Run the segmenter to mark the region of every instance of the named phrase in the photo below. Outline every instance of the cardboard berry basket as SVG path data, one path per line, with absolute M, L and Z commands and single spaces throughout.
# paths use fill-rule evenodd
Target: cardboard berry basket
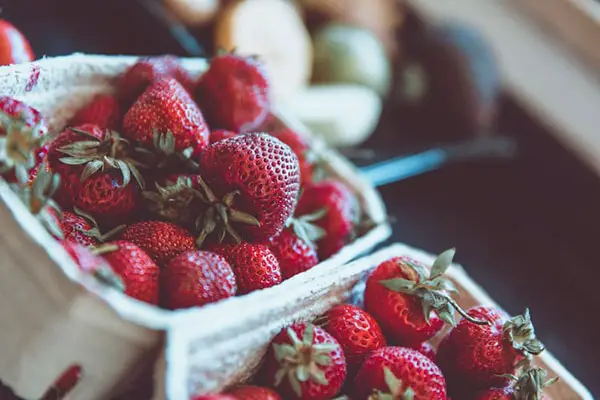
M 250 376 L 257 367 L 271 340 L 280 330 L 295 321 L 308 321 L 322 314 L 333 306 L 349 299 L 354 301 L 361 298 L 369 272 L 382 262 L 396 256 L 405 255 L 430 266 L 437 257 L 402 244 L 394 244 L 377 252 L 336 268 L 316 270 L 311 274 L 312 281 L 305 281 L 286 291 L 283 287 L 271 292 L 272 299 L 279 295 L 287 299 L 285 303 L 267 302 L 257 297 L 243 304 L 246 311 L 236 324 L 227 330 L 227 338 L 219 334 L 217 329 L 212 330 L 215 336 L 196 341 L 187 336 L 193 334 L 193 330 L 180 329 L 168 340 L 189 343 L 188 348 L 179 347 L 180 353 L 170 351 L 167 345 L 166 362 L 177 362 L 172 374 L 167 375 L 166 392 L 176 399 L 187 399 L 190 392 L 199 393 L 216 392 L 225 386 L 236 383 Z M 593 395 L 546 349 L 536 360 L 537 365 L 547 370 L 549 377 L 559 377 L 558 381 L 545 389 L 546 400 L 593 400 Z M 485 305 L 501 308 L 481 287 L 471 279 L 460 265 L 453 263 L 446 274 L 460 291 L 455 299 L 465 309 L 478 305 Z M 172 349 L 176 348 L 175 343 L 171 343 Z M 214 368 L 208 374 L 209 366 Z M 434 339 L 444 335 L 443 332 Z
M 259 350 L 268 336 L 261 337 L 259 341 L 245 333 L 246 318 L 253 329 L 264 322 L 279 321 L 264 326 L 269 334 L 280 324 L 287 322 L 301 304 L 297 298 L 311 298 L 326 291 L 321 275 L 334 276 L 345 263 L 370 250 L 390 234 L 383 203 L 375 190 L 360 176 L 352 165 L 333 150 L 326 149 L 318 139 L 312 139 L 330 173 L 347 184 L 359 197 L 368 226 L 361 235 L 335 255 L 309 271 L 286 281 L 277 287 L 226 300 L 200 308 L 172 312 L 159 309 L 131 299 L 84 276 L 62 248 L 27 210 L 4 181 L 0 179 L 0 317 L 0 380 L 23 398 L 39 398 L 64 370 L 78 364 L 83 370 L 83 378 L 68 397 L 74 400 L 108 399 L 124 390 L 133 379 L 162 353 L 163 367 L 156 375 L 158 383 L 167 382 L 156 396 L 187 400 L 187 390 L 207 391 L 222 387 L 235 380 L 247 377 L 260 358 Z M 95 95 L 114 91 L 115 79 L 137 61 L 137 57 L 76 55 L 44 59 L 33 63 L 0 68 L 0 94 L 14 97 L 40 110 L 44 116 L 51 133 L 58 133 L 77 110 Z M 190 59 L 181 61 L 191 72 L 199 74 L 208 66 L 205 60 Z M 280 123 L 300 131 L 304 128 L 283 112 L 275 111 Z M 254 313 L 255 304 L 261 304 L 260 312 Z

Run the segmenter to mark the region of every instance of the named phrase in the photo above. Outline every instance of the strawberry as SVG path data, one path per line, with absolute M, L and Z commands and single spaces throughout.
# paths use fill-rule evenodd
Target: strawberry
M 22 63 L 33 61 L 35 57 L 30 44 L 27 39 L 20 30 L 6 20 L 0 19 L 0 65 L 6 65 Z
M 51 169 L 61 176 L 61 185 L 57 195 L 57 201 L 65 208 L 76 207 L 96 217 L 101 217 L 112 221 L 131 217 L 139 207 L 139 188 L 144 188 L 144 181 L 138 168 L 139 164 L 130 156 L 132 149 L 129 142 L 113 131 L 101 129 L 98 125 L 88 124 L 73 128 L 69 128 L 59 134 L 50 144 L 47 157 Z M 131 182 L 132 175 L 136 183 Z
M 73 241 L 65 240 L 61 242 L 63 247 L 79 267 L 82 271 L 93 276 L 99 281 L 120 291 L 125 291 L 125 284 L 122 278 L 118 276 L 108 262 L 103 258 L 95 253 L 95 251 L 85 246 Z
M 346 361 L 341 347 L 335 338 L 321 328 L 312 324 L 296 323 L 280 332 L 273 340 L 266 357 L 264 369 L 264 376 L 272 387 L 276 387 L 278 391 L 285 399 L 320 400 L 330 399 L 338 393 L 342 386 L 346 377 Z
M 469 317 L 489 321 L 486 325 L 471 324 L 467 319 L 462 319 L 441 342 L 438 349 L 436 361 L 444 372 L 451 388 L 462 388 L 485 389 L 491 387 L 504 387 L 508 380 L 502 375 L 514 373 L 518 363 L 542 352 L 544 348 L 540 341 L 535 337 L 534 330 L 528 310 L 522 315 L 510 318 L 503 312 L 492 307 L 480 306 L 468 310 Z
M 282 279 L 279 265 L 276 258 L 266 245 L 258 244 L 241 243 L 239 244 L 209 245 L 208 249 L 224 257 L 231 266 L 235 274 L 238 290 L 238 294 L 243 294 L 277 285 L 281 283 Z
M 159 221 L 142 221 L 130 225 L 124 229 L 120 235 L 120 239 L 134 243 L 146 252 L 159 266 L 163 266 L 174 257 L 184 252 L 195 249 L 195 239 L 187 230 L 177 225 L 171 223 Z
M 430 359 L 435 362 L 436 358 L 436 355 L 434 347 L 428 342 L 423 342 L 416 346 L 415 349 L 416 350 Z
M 536 367 L 529 367 L 518 377 L 513 375 L 509 378 L 513 381 L 509 386 L 502 388 L 492 388 L 481 391 L 475 398 L 475 400 L 538 400 L 543 400 L 547 399 L 543 394 L 544 388 L 556 382 L 558 378 L 554 378 L 547 380 L 547 373 L 544 369 Z
M 220 129 L 216 129 L 218 130 L 213 130 L 210 135 L 210 143 L 212 144 L 221 140 L 237 136 L 239 134 L 237 133 L 232 131 Z
M 44 394 L 40 400 L 53 400 L 66 398 L 67 395 L 72 391 L 82 378 L 83 371 L 80 365 L 72 365 L 64 371 Z
M 317 158 L 316 153 L 312 150 L 308 139 L 303 135 L 293 130 L 288 128 L 269 133 L 289 146 L 298 158 L 300 167 L 301 185 L 303 186 L 313 181 L 313 173 L 317 163 Z
M 142 95 L 138 98 L 125 115 L 123 121 L 124 136 L 147 147 L 157 147 L 159 151 L 167 155 L 175 153 L 189 152 L 196 153 L 204 149 L 209 143 L 209 129 L 204 120 L 202 113 L 189 94 L 176 79 L 164 79 L 152 83 Z
M 233 54 L 223 54 L 212 58 L 209 68 L 201 77 L 196 88 L 196 98 L 210 125 L 214 128 L 226 129 L 242 133 L 249 132 L 259 127 L 268 115 L 270 107 L 269 98 L 269 85 L 267 77 L 261 65 L 253 57 L 245 57 Z
M 345 304 L 347 305 L 339 305 L 331 309 L 324 315 L 325 325 L 324 329 L 336 339 L 340 344 L 343 350 L 347 363 L 349 371 L 355 371 L 369 354 L 378 349 L 386 346 L 386 340 L 377 322 L 370 314 L 358 307 Z
M 165 55 L 167 56 L 141 58 L 138 62 L 128 69 L 121 78 L 118 84 L 118 88 L 120 96 L 126 105 L 132 104 L 152 83 L 165 78 L 174 78 L 187 90 L 191 92 L 195 84 L 192 78 L 189 74 L 180 64 L 177 58 L 173 56 Z
M 278 235 L 268 240 L 268 246 L 278 260 L 283 281 L 288 279 L 317 265 L 319 261 L 315 246 L 309 241 L 300 237 L 290 228 L 286 228 Z
M 415 350 L 402 347 L 384 347 L 375 351 L 365 360 L 354 381 L 355 390 L 353 394 L 360 399 L 404 399 L 427 400 L 446 400 L 446 393 L 445 380 L 440 369 L 431 360 Z
M 158 305 L 159 293 L 159 268 L 153 260 L 140 248 L 131 242 L 123 241 L 115 241 L 109 243 L 94 250 L 96 254 L 101 254 L 115 272 L 123 280 L 125 287 L 125 294 L 135 299 L 155 305 Z
M 233 389 L 228 392 L 233 397 L 238 400 L 282 400 L 279 394 L 268 388 L 256 386 L 243 385 L 245 386 L 240 386 Z
M 450 267 L 455 251 L 451 249 L 441 254 L 435 261 L 428 277 L 426 266 L 408 257 L 396 257 L 381 264 L 372 272 L 367 281 L 364 297 L 366 310 L 370 312 L 381 325 L 383 330 L 391 341 L 407 346 L 414 347 L 438 333 L 446 322 L 455 325 L 454 309 L 465 314 L 447 292 L 456 290 L 450 281 L 443 276 L 444 272 Z M 480 321 L 467 316 L 470 322 L 483 324 L 487 321 Z
M 166 265 L 161 274 L 161 301 L 163 306 L 170 309 L 179 309 L 200 306 L 227 298 L 235 295 L 237 291 L 237 286 L 232 268 L 224 258 L 211 252 L 193 250 L 180 254 L 175 257 Z
M 121 121 L 121 113 L 119 103 L 116 97 L 111 95 L 97 95 L 92 101 L 78 111 L 72 119 L 70 123 L 71 126 L 77 126 L 87 124 L 93 124 L 98 126 L 101 128 L 118 129 Z
M 360 216 L 360 210 L 356 197 L 343 183 L 333 180 L 325 180 L 318 182 L 310 183 L 305 186 L 297 207 L 295 215 L 299 217 L 324 211 L 323 216 L 314 222 L 325 231 L 325 236 L 317 242 L 318 253 L 321 260 L 328 258 L 339 251 L 344 245 L 354 239 Z
M 215 395 L 203 395 L 192 397 L 191 400 L 237 400 L 236 398 L 230 395 L 224 394 L 219 394 Z
M 197 225 L 201 231 L 197 241 L 199 246 L 209 234 L 216 231 L 221 242 L 227 233 L 238 243 L 243 239 L 252 242 L 263 242 L 282 231 L 287 220 L 292 216 L 297 200 L 299 188 L 299 171 L 297 158 L 288 146 L 272 136 L 262 133 L 252 133 L 223 140 L 210 145 L 202 154 L 199 160 L 202 187 L 206 210 L 197 220 Z
M 102 235 L 98 225 L 94 219 L 89 215 L 78 209 L 75 209 L 74 212 L 66 211 L 62 212 L 62 217 L 61 226 L 64 239 L 75 242 L 85 246 L 93 246 L 105 241 L 123 228 L 123 226 L 119 226 L 112 230 Z

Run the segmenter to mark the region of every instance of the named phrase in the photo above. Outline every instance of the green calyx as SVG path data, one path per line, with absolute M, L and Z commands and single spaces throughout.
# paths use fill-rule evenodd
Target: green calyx
M 313 223 L 324 217 L 327 213 L 327 209 L 321 209 L 313 213 L 298 217 L 291 217 L 286 224 L 286 227 L 291 227 L 296 235 L 305 242 L 310 244 L 315 242 L 326 236 L 326 231 Z
M 187 148 L 180 152 L 176 150 L 176 143 L 174 135 L 169 130 L 165 133 L 161 133 L 155 130 L 153 136 L 153 151 L 143 150 L 151 159 L 151 162 L 155 168 L 163 169 L 167 169 L 171 166 L 182 166 L 191 171 L 198 171 L 199 168 L 197 163 L 191 159 L 192 157 L 194 149 L 191 147 Z
M 515 400 L 542 400 L 544 389 L 558 381 L 558 377 L 548 379 L 546 370 L 542 368 L 529 366 L 518 376 L 510 374 L 504 375 L 502 376 L 514 381 L 514 396 Z
M 58 149 L 58 151 L 67 155 L 67 157 L 60 158 L 61 162 L 68 165 L 80 165 L 84 166 L 81 176 L 82 183 L 97 172 L 107 169 L 115 169 L 121 172 L 124 186 L 129 185 L 132 175 L 140 188 L 144 189 L 145 185 L 143 177 L 138 168 L 143 168 L 147 167 L 129 155 L 134 151 L 129 141 L 123 138 L 115 131 L 107 130 L 102 141 L 86 131 L 74 128 L 70 128 L 70 130 L 80 135 L 84 136 L 86 140 L 78 141 L 69 144 Z
M 485 320 L 480 320 L 473 318 L 464 311 L 449 294 L 459 292 L 452 282 L 444 276 L 445 273 L 451 265 L 455 253 L 455 249 L 450 249 L 440 254 L 433 263 L 431 270 L 428 275 L 426 269 L 418 264 L 403 262 L 399 264 L 399 268 L 409 267 L 417 274 L 418 280 L 413 280 L 401 278 L 396 278 L 380 281 L 381 284 L 390 290 L 400 293 L 418 297 L 421 301 L 424 317 L 428 324 L 430 323 L 430 312 L 434 310 L 442 320 L 454 326 L 456 322 L 454 314 L 455 310 L 468 321 L 475 324 L 481 325 L 490 324 Z
M 389 368 L 385 367 L 383 368 L 386 385 L 388 386 L 388 391 L 389 392 L 385 393 L 379 390 L 375 390 L 373 394 L 368 397 L 368 400 L 414 400 L 415 394 L 412 388 L 408 387 L 405 388 L 403 382 L 394 375 L 392 371 Z
M 75 229 L 85 235 L 96 239 L 101 242 L 104 242 L 112 237 L 121 231 L 127 226 L 123 225 L 120 225 L 103 234 L 102 234 L 100 229 L 97 223 L 93 217 L 76 207 L 75 206 L 73 210 L 75 214 L 85 219 L 93 227 L 90 229 L 82 229 L 76 226 Z
M 523 315 L 516 316 L 508 320 L 503 327 L 504 337 L 510 342 L 514 349 L 523 354 L 527 359 L 534 355 L 538 355 L 543 352 L 545 348 L 543 344 L 539 341 L 535 335 L 535 329 L 530 316 L 529 310 L 526 309 Z
M 156 183 L 156 191 L 144 191 L 142 194 L 146 202 L 148 209 L 154 214 L 162 218 L 171 222 L 184 224 L 188 223 L 195 218 L 194 210 L 198 208 L 197 202 L 201 203 L 202 194 L 193 188 L 193 182 L 190 177 L 180 176 L 176 182 L 167 182 L 164 187 Z
M 31 184 L 10 185 L 20 199 L 30 211 L 54 237 L 62 239 L 63 233 L 60 224 L 61 209 L 58 205 L 52 198 L 56 192 L 60 185 L 60 178 L 58 174 L 53 174 L 47 170 L 45 163 L 40 168 L 35 178 Z
M 280 363 L 280 368 L 276 374 L 275 379 L 275 386 L 280 386 L 283 380 L 287 377 L 289 384 L 298 397 L 302 398 L 302 389 L 301 384 L 309 381 L 321 385 L 328 385 L 328 381 L 322 368 L 331 364 L 331 359 L 329 354 L 337 348 L 337 344 L 313 344 L 314 336 L 314 325 L 308 324 L 304 330 L 302 340 L 300 340 L 292 328 L 288 328 L 287 333 L 292 344 L 273 344 L 273 347 L 276 360 Z
M 4 131 L 4 136 L 0 137 L 0 173 L 4 174 L 9 171 L 14 169 L 15 173 L 19 182 L 27 182 L 28 170 L 32 169 L 35 165 L 36 159 L 35 154 L 37 149 L 42 146 L 47 137 L 43 133 L 43 127 L 41 122 L 32 127 L 27 125 L 25 115 L 14 117 L 0 111 L 0 130 Z

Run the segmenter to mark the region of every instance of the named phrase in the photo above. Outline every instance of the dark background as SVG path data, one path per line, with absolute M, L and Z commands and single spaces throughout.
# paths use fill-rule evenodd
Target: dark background
M 512 102 L 506 99 L 501 104 L 500 131 L 509 132 L 521 141 L 520 157 L 510 164 L 484 163 L 455 166 L 382 188 L 381 192 L 395 221 L 393 239 L 436 253 L 453 246 L 458 248 L 457 261 L 463 264 L 474 279 L 511 313 L 517 313 L 529 306 L 539 335 L 551 352 L 594 393 L 600 393 L 600 382 L 597 378 L 600 352 L 596 330 L 600 298 L 596 293 L 600 277 L 598 242 L 600 235 L 600 182 L 595 175 Z M 4 18 L 11 20 L 28 36 L 37 55 L 56 55 L 74 52 L 138 54 L 186 54 L 156 20 L 140 9 L 135 0 L 117 0 L 0 0 Z M 406 143 L 423 142 L 405 131 L 392 107 L 387 107 L 378 130 L 365 146 L 377 150 L 378 158 L 406 152 Z

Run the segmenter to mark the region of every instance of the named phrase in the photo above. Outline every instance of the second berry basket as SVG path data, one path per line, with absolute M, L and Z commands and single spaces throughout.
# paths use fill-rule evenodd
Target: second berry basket
M 255 292 L 198 308 L 179 311 L 163 310 L 131 299 L 119 292 L 101 285 L 81 272 L 64 250 L 42 227 L 4 181 L 0 179 L 1 253 L 0 284 L 0 317 L 4 323 L 0 335 L 0 380 L 22 398 L 39 398 L 65 370 L 75 366 L 82 368 L 83 377 L 68 398 L 88 400 L 107 399 L 124 391 L 133 380 L 162 354 L 164 371 L 159 369 L 158 382 L 167 382 L 164 394 L 170 399 L 183 399 L 188 390 L 211 390 L 247 376 L 259 360 L 254 334 L 246 335 L 244 325 L 253 326 L 276 318 L 286 320 L 310 303 L 308 297 L 328 290 L 324 276 L 334 277 L 343 264 L 369 251 L 391 234 L 382 200 L 373 187 L 359 175 L 354 166 L 333 150 L 326 148 L 318 139 L 311 139 L 312 146 L 318 149 L 325 169 L 355 192 L 360 201 L 364 228 L 358 237 L 334 255 L 307 272 L 298 275 L 273 288 Z M 13 97 L 41 111 L 52 134 L 60 132 L 78 109 L 97 95 L 114 91 L 116 78 L 137 61 L 137 57 L 120 57 L 77 55 L 45 59 L 32 63 L 0 68 L 0 94 Z M 282 110 L 275 110 L 276 123 L 309 134 Z M 181 62 L 191 73 L 200 74 L 207 66 L 206 60 L 190 59 Z M 264 329 L 272 329 L 275 325 L 265 324 Z M 263 304 L 255 312 L 255 304 Z

